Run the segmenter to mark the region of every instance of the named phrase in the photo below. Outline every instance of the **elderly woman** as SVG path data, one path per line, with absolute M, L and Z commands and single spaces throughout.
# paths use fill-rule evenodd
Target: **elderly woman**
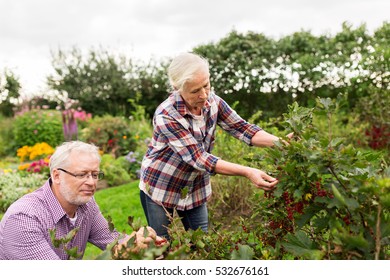
M 247 178 L 257 187 L 268 191 L 274 188 L 278 181 L 261 170 L 229 162 L 221 159 L 212 154 L 217 125 L 235 137 L 250 145 L 261 147 L 272 146 L 279 138 L 244 120 L 220 97 L 211 91 L 209 65 L 205 59 L 193 53 L 185 53 L 179 55 L 172 60 L 168 70 L 169 80 L 173 90 L 169 97 L 157 107 L 153 120 L 153 137 L 142 162 L 140 185 L 140 196 L 144 211 L 149 225 L 156 230 L 157 234 L 169 238 L 167 230 L 173 210 L 176 209 L 186 230 L 191 229 L 195 230 L 200 228 L 207 233 L 208 227 L 207 201 L 211 195 L 210 175 L 217 174 L 243 176 Z

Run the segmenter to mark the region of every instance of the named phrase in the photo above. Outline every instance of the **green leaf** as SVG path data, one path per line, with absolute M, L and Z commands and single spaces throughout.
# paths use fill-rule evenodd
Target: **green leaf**
M 143 232 L 143 237 L 146 238 L 149 236 L 149 231 L 145 225 Z
M 298 227 L 300 228 L 307 224 L 316 214 L 322 210 L 322 207 L 319 207 L 315 205 L 309 205 L 305 210 L 304 214 L 297 218 L 296 222 Z
M 358 235 L 353 235 L 348 231 L 344 228 L 340 228 L 339 231 L 335 231 L 333 234 L 341 240 L 343 245 L 347 250 L 351 250 L 355 249 L 362 250 L 369 248 L 369 243 L 364 237 L 362 232 Z
M 143 223 L 140 217 L 138 217 L 135 221 L 133 216 L 129 216 L 128 219 L 128 223 L 130 226 L 134 231 L 138 231 L 143 225 Z
M 330 144 L 331 147 L 337 147 L 346 141 L 345 140 L 344 138 L 336 138 L 332 139 L 332 140 Z
M 381 195 L 380 197 L 380 201 L 383 207 L 388 208 L 386 209 L 390 209 L 390 194 L 384 194 L 386 195 Z
M 112 259 L 112 255 L 111 250 L 106 250 L 104 251 L 96 257 L 96 260 L 110 260 Z
M 151 188 L 149 184 L 146 184 L 145 187 L 145 189 L 149 195 L 152 195 L 151 190 Z
M 78 252 L 78 247 L 76 246 L 74 247 L 69 249 L 65 249 L 65 251 L 69 256 L 72 259 L 77 259 L 81 258 L 81 254 L 79 253 Z
M 355 199 L 351 198 L 347 198 L 345 199 L 347 207 L 352 211 L 357 210 L 355 209 L 359 208 L 360 204 Z
M 332 190 L 334 195 L 336 199 L 344 205 L 347 206 L 346 200 L 345 199 L 341 194 L 334 184 L 332 184 Z
M 64 241 L 62 241 L 64 244 L 70 242 L 72 240 L 79 230 L 79 227 L 75 227 L 77 228 L 72 229 L 66 236 L 61 239 Z
M 112 221 L 112 220 L 111 216 L 108 216 L 107 219 L 108 224 L 110 232 L 114 231 L 115 227 Z
M 300 231 L 299 231 L 294 234 L 296 235 L 288 234 L 287 237 L 287 242 L 283 242 L 282 245 L 286 250 L 296 256 L 303 257 L 307 259 L 321 259 L 323 256 L 324 252 L 321 251 L 317 249 L 313 243 L 304 232 Z
M 128 216 L 127 221 L 128 224 L 131 228 L 134 221 L 134 216 Z
M 185 186 L 181 191 L 181 199 L 185 199 L 187 196 L 189 191 L 189 187 L 187 186 Z
M 363 237 L 363 234 L 359 234 L 358 236 L 348 236 L 350 237 L 346 239 L 347 244 L 348 242 L 348 247 L 353 248 L 361 249 L 364 248 L 369 248 L 369 244 L 367 240 Z
M 329 217 L 319 217 L 321 218 L 316 218 L 313 222 L 313 226 L 317 228 L 315 229 L 318 231 L 320 231 L 328 227 L 329 225 Z
M 197 248 L 203 249 L 205 246 L 204 242 L 203 242 L 200 240 L 199 239 L 196 243 Z
M 333 108 L 334 103 L 333 103 L 332 99 L 328 98 L 317 98 L 318 102 L 322 105 L 324 109 L 328 111 L 332 106 Z
M 59 248 L 62 243 L 61 240 L 57 239 L 56 236 L 56 230 L 55 228 L 53 229 L 49 229 L 49 233 L 51 240 L 52 243 L 55 248 Z
M 298 199 L 302 197 L 303 193 L 300 189 L 296 189 L 293 194 L 294 199 L 295 198 L 299 198 Z
M 238 250 L 233 252 L 231 255 L 231 259 L 234 260 L 249 260 L 253 259 L 254 254 L 254 250 L 250 247 L 247 245 L 238 244 Z

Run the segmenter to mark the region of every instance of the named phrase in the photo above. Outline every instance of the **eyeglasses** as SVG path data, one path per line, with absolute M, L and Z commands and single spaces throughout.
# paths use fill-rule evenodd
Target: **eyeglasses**
M 68 171 L 61 168 L 57 168 L 57 169 L 66 173 L 76 178 L 81 180 L 82 179 L 88 179 L 90 175 L 94 180 L 100 180 L 104 178 L 104 173 L 102 172 L 85 172 L 77 174 L 74 174 Z

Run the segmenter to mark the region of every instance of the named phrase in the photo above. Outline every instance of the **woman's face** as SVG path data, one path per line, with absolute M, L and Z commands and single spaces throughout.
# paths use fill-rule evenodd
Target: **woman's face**
M 210 86 L 209 73 L 206 71 L 199 71 L 192 80 L 187 81 L 184 86 L 182 91 L 180 93 L 185 102 L 187 107 L 190 111 L 192 113 L 196 114 L 200 114 L 201 110 L 205 105 L 209 95 L 210 91 Z

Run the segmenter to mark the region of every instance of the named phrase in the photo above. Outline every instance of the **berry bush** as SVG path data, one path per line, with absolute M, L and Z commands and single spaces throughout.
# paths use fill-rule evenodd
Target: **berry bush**
M 348 144 L 344 144 L 344 139 L 332 137 L 332 117 L 339 108 L 340 103 L 327 99 L 318 99 L 316 108 L 300 108 L 296 103 L 290 106 L 289 111 L 285 116 L 284 125 L 286 129 L 294 132 L 296 140 L 289 144 L 277 143 L 276 147 L 268 150 L 266 154 L 258 157 L 257 162 L 263 168 L 267 168 L 280 180 L 276 191 L 257 196 L 258 207 L 254 210 L 252 225 L 262 225 L 255 229 L 264 245 L 272 248 L 275 257 L 280 258 L 286 251 L 299 258 L 312 259 L 390 259 L 390 253 L 390 192 L 390 169 L 386 161 L 387 152 L 361 151 Z M 312 121 L 315 114 L 326 114 L 330 126 L 324 131 L 318 131 Z

